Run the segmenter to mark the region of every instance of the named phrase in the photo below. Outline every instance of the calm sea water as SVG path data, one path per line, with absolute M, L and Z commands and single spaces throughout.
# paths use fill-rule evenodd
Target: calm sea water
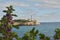
M 14 28 L 13 31 L 18 32 L 16 33 L 20 36 L 18 37 L 22 37 L 24 34 L 24 33 L 29 31 L 34 27 L 35 27 L 36 30 L 39 30 L 39 32 L 45 34 L 45 35 L 50 37 L 52 40 L 52 38 L 55 33 L 56 32 L 54 32 L 56 28 L 60 28 L 60 22 L 44 22 L 39 25 L 37 26 L 19 26 L 21 28 L 17 29 Z

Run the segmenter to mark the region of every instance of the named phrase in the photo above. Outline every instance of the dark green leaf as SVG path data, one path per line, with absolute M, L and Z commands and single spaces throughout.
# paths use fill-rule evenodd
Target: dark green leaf
M 15 14 L 13 14 L 11 15 L 17 17 L 17 15 Z
M 7 10 L 3 10 L 3 12 L 7 12 Z
M 0 40 L 2 40 L 2 37 L 0 37 Z

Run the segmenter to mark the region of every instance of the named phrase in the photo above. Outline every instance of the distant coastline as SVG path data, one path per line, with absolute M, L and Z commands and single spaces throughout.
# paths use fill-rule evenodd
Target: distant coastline
M 18 20 L 14 20 L 14 24 L 13 25 L 25 26 L 31 26 L 40 25 L 40 22 L 38 22 L 35 20 L 28 20 L 24 19 L 20 19 Z

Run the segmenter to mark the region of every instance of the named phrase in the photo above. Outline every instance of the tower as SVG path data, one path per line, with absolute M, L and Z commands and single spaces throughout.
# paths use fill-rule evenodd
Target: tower
M 32 14 L 31 16 L 31 22 L 32 20 Z

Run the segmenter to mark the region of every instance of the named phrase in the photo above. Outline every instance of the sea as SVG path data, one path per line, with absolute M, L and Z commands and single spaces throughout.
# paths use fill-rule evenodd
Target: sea
M 50 37 L 51 40 L 53 40 L 53 37 L 55 33 L 55 29 L 58 28 L 60 28 L 60 22 L 41 22 L 40 25 L 35 26 L 19 26 L 19 29 L 12 28 L 14 29 L 11 30 L 17 33 L 19 37 L 23 37 L 24 35 L 24 33 L 28 32 L 34 27 L 35 27 L 35 30 L 39 30 L 39 33 L 42 33 L 49 37 Z M 38 40 L 38 38 L 36 39 Z

